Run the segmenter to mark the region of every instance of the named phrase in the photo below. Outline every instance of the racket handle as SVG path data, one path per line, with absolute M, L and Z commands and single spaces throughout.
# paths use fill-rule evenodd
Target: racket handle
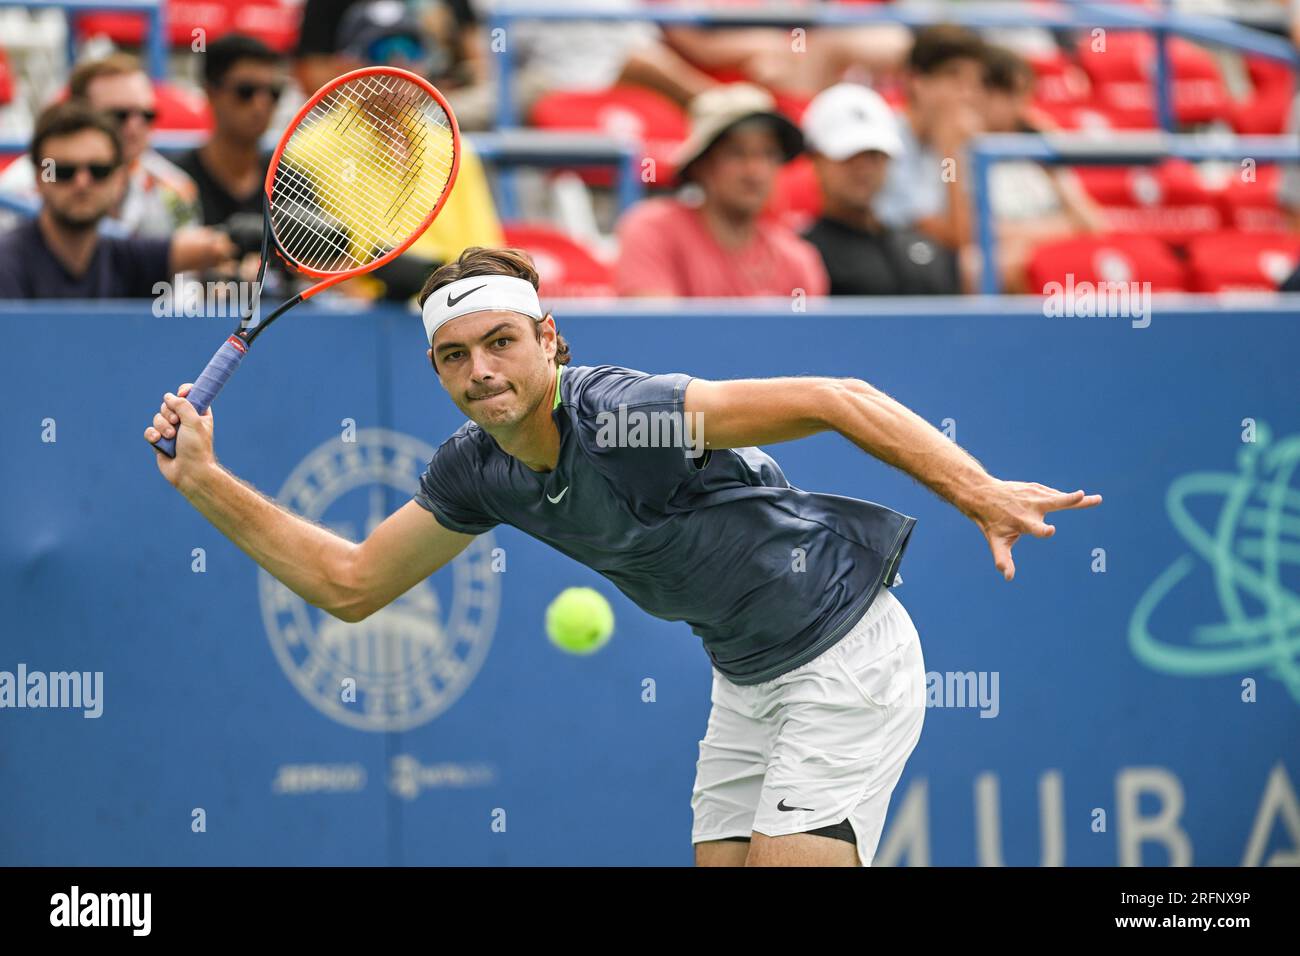
M 205 412 L 238 367 L 247 351 L 247 345 L 233 334 L 215 353 L 186 397 L 201 416 Z M 162 437 L 152 445 L 167 456 L 174 459 L 176 438 Z

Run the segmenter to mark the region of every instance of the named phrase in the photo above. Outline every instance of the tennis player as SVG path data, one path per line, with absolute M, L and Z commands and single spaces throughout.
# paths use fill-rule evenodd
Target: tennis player
M 915 520 L 873 502 L 801 491 L 788 483 L 776 461 L 758 447 L 831 430 L 925 484 L 975 522 L 987 539 L 995 566 L 1008 581 L 1014 576 L 1011 547 L 1021 535 L 1052 536 L 1046 513 L 1097 505 L 1101 496 L 991 478 L 973 458 L 912 412 L 861 380 L 824 378 L 706 381 L 683 373 L 651 374 L 615 366 L 571 367 L 569 348 L 537 296 L 539 277 L 528 258 L 515 250 L 472 248 L 431 275 L 420 297 L 432 371 L 469 420 L 438 448 L 414 497 L 357 545 L 283 509 L 222 468 L 214 455 L 212 413 L 199 416 L 180 391 L 167 394 L 144 438 L 179 435 L 175 458 L 157 457 L 161 473 L 219 530 L 304 600 L 345 621 L 361 621 L 449 562 L 476 536 L 499 524 L 512 525 L 603 574 L 649 614 L 690 623 L 713 662 L 712 710 L 700 748 L 693 796 L 695 860 L 698 865 L 870 865 L 880 839 L 889 799 L 923 724 L 925 670 L 916 628 L 891 590 Z

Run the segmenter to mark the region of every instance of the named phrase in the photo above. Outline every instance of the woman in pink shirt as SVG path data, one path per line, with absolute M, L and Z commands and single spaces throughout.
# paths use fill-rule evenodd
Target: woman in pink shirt
M 702 93 L 691 103 L 692 134 L 674 159 L 681 178 L 697 184 L 704 197 L 694 204 L 675 198 L 646 200 L 628 211 L 619 225 L 620 252 L 614 281 L 620 294 L 628 296 L 720 297 L 826 295 L 829 282 L 817 250 L 788 228 L 760 217 L 782 165 L 803 150 L 799 128 L 778 113 L 767 91 L 748 84 L 731 84 Z

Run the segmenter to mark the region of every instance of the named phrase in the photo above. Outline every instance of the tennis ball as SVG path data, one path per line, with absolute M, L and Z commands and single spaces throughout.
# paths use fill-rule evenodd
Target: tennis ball
M 548 606 L 545 619 L 546 631 L 552 643 L 566 652 L 583 655 L 593 653 L 605 645 L 613 634 L 614 616 L 609 602 L 596 590 L 586 587 L 572 587 L 564 590 Z

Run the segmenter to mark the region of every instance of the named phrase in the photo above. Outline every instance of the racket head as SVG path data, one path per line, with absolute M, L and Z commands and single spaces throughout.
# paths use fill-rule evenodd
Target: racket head
M 423 77 L 394 67 L 367 67 L 337 77 L 314 94 L 290 121 L 272 156 L 264 185 L 269 236 L 281 257 L 303 274 L 324 280 L 302 294 L 304 298 L 336 282 L 371 271 L 400 256 L 424 232 L 443 207 L 454 184 L 459 167 L 461 139 L 455 116 L 442 94 Z

